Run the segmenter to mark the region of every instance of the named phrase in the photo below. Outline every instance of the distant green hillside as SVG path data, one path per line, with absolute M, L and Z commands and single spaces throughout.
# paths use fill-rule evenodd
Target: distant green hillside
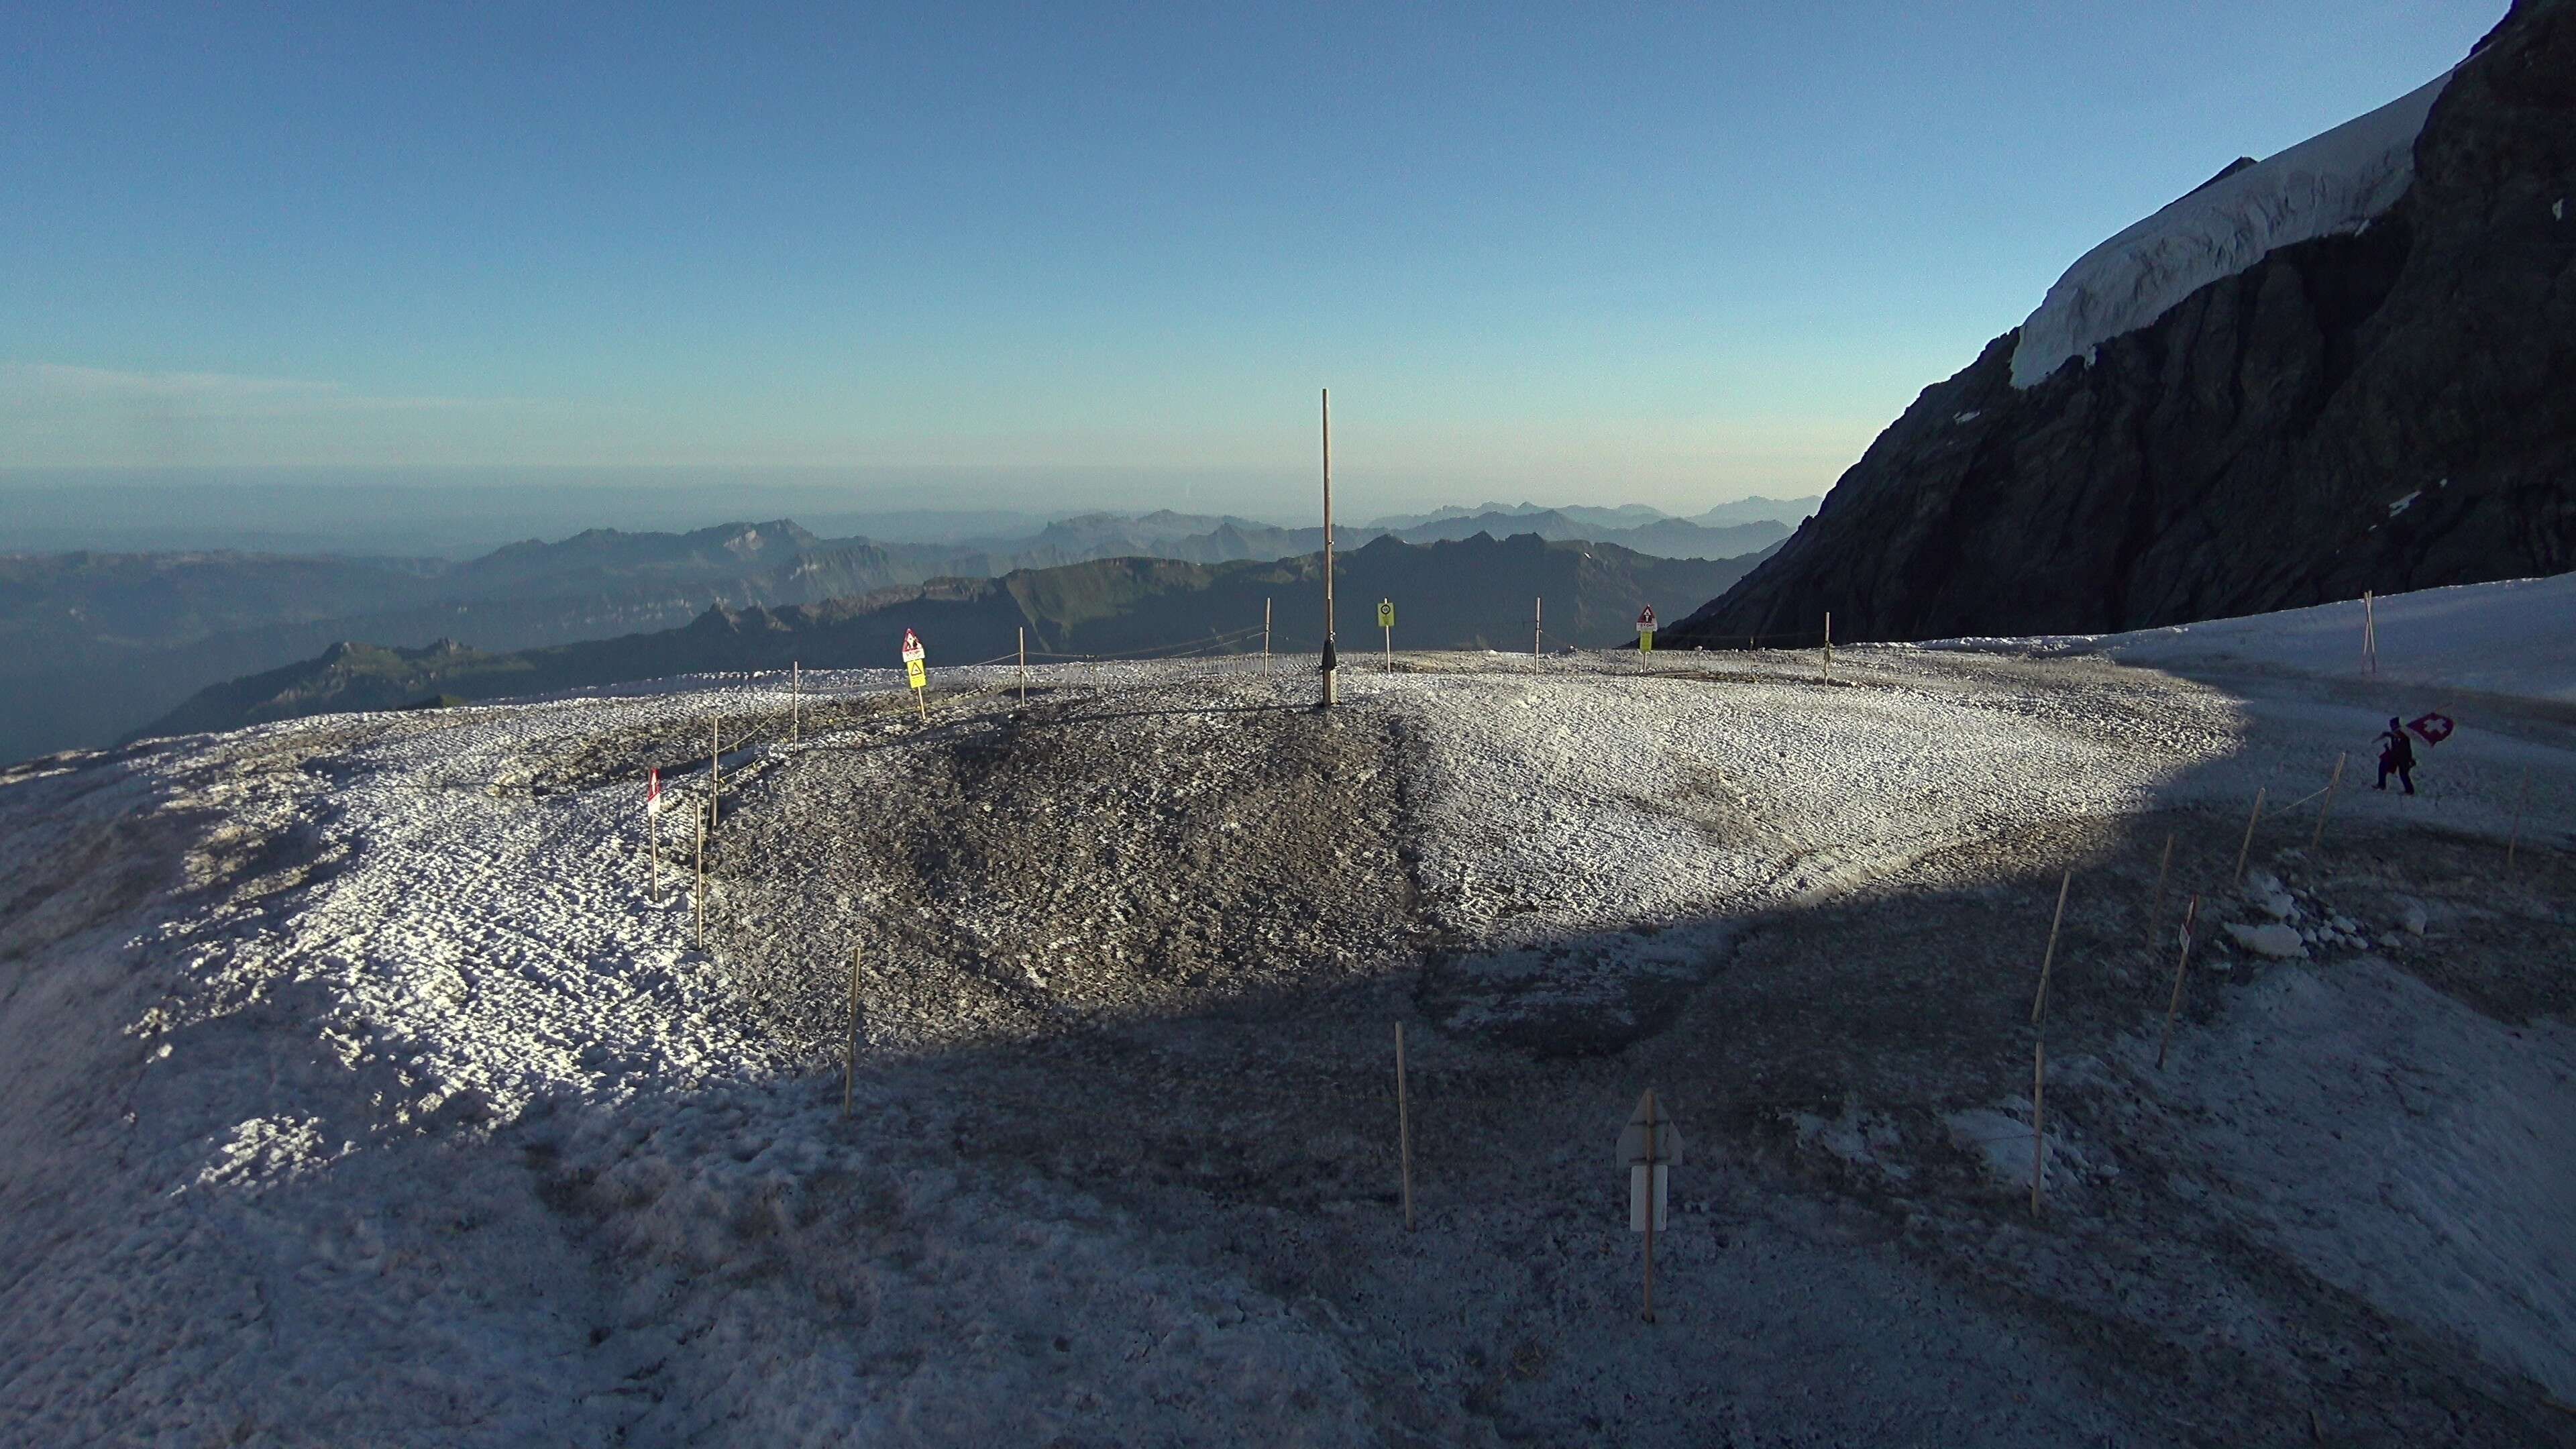
M 1117 656 L 1174 648 L 1258 625 L 1269 600 L 1280 652 L 1312 651 L 1321 637 L 1320 554 L 1272 562 L 1199 563 L 1123 557 L 1011 573 L 996 579 L 951 579 L 800 606 L 710 610 L 683 628 L 512 652 L 483 652 L 444 642 L 416 650 L 341 643 L 318 658 L 206 688 L 141 732 L 153 736 L 231 728 L 318 713 L 405 708 L 436 698 L 489 699 L 690 673 L 787 668 L 892 668 L 906 627 L 922 636 L 934 669 L 1008 654 L 1025 627 L 1033 653 Z M 1641 605 L 1674 617 L 1723 591 L 1760 559 L 1672 560 L 1605 545 L 1478 536 L 1419 546 L 1384 537 L 1337 557 L 1336 586 L 1343 646 L 1361 652 L 1379 645 L 1374 606 L 1385 597 L 1398 605 L 1398 648 L 1529 648 L 1532 599 L 1544 597 L 1549 643 L 1601 647 L 1626 643 Z

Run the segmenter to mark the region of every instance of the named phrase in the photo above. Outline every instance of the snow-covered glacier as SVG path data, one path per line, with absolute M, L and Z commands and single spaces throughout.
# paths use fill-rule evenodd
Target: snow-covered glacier
M 2013 386 L 2028 389 L 2104 341 L 2150 324 L 2203 285 L 2248 269 L 2275 249 L 2332 234 L 2354 232 L 2393 206 L 2414 180 L 2413 147 L 2452 72 L 2447 72 L 2408 95 L 2202 187 L 2094 247 L 2069 268 L 2023 325 L 2010 370 Z

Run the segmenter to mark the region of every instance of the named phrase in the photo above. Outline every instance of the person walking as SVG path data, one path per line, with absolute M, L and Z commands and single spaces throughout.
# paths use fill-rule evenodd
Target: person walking
M 2411 738 L 2398 719 L 2392 717 L 2388 722 L 2388 729 L 2379 736 L 2382 746 L 2379 762 L 2379 779 L 2375 788 L 2385 791 L 2387 778 L 2393 772 L 2400 778 L 2404 795 L 2416 794 L 2410 775 L 2415 764 Z

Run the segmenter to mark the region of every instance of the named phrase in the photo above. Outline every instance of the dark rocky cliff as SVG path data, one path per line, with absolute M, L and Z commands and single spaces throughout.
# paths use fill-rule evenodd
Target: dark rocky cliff
M 1829 609 L 1837 640 L 2124 630 L 2439 585 L 2576 569 L 2576 0 L 2519 0 L 2443 92 L 2415 146 L 2416 179 L 2402 200 L 2362 232 L 2285 247 L 2023 392 L 2008 381 L 2017 332 L 1998 337 L 1968 369 L 1928 389 L 1840 480 L 1819 513 L 1765 565 L 1671 631 L 1671 643 L 1719 646 L 1759 634 L 1813 638 Z

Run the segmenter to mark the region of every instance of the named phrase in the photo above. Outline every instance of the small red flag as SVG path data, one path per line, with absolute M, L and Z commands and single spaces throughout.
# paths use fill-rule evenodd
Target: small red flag
M 657 813 L 662 790 L 657 768 L 649 771 L 649 780 L 647 802 L 648 813 Z

